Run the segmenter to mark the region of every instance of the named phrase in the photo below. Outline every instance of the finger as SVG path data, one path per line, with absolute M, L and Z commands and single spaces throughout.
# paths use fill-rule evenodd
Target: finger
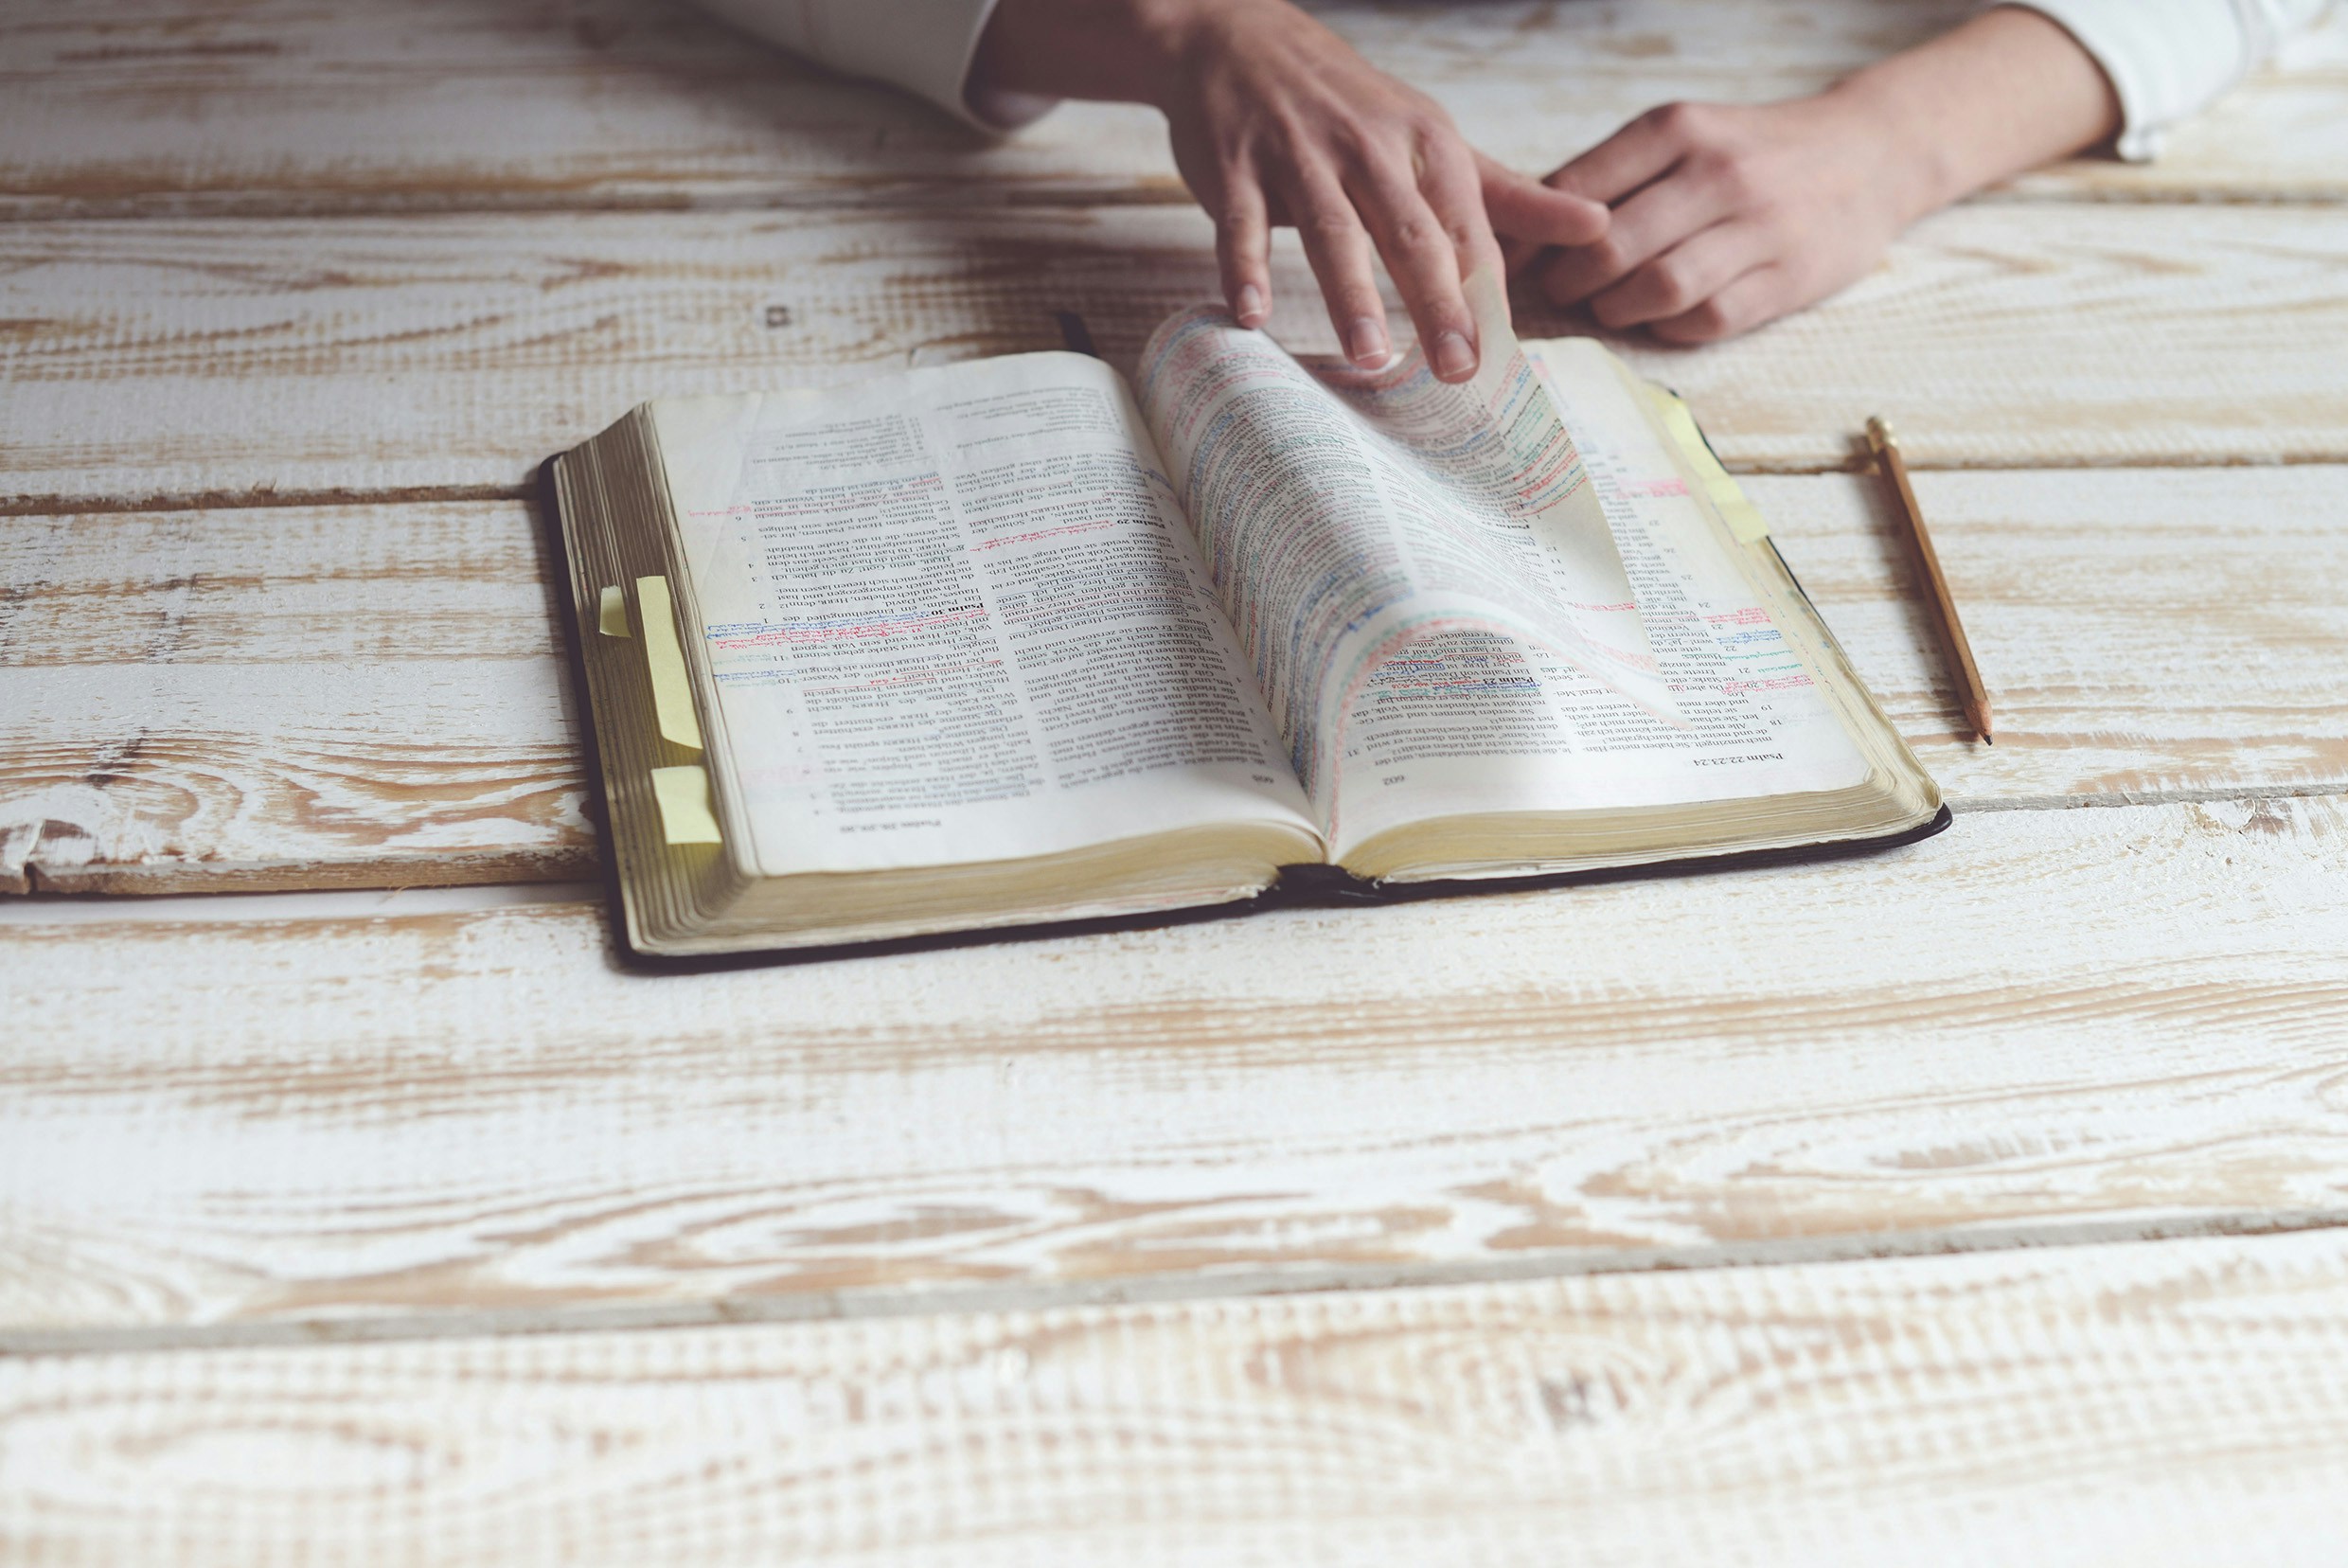
M 1716 182 L 1683 171 L 1646 187 L 1619 206 L 1604 238 L 1594 244 L 1561 251 L 1543 272 L 1541 282 L 1545 295 L 1557 304 L 1574 304 L 1622 279 L 1634 269 L 1685 239 L 1731 215 L 1732 194 Z
M 1667 171 L 1690 149 L 1694 121 L 1701 112 L 1692 105 L 1670 104 L 1640 115 L 1604 141 L 1551 173 L 1543 184 L 1610 205 Z
M 1369 237 L 1349 198 L 1335 178 L 1319 169 L 1296 170 L 1286 201 L 1297 225 L 1308 263 L 1321 286 L 1332 324 L 1348 358 L 1366 368 L 1382 365 L 1391 353 L 1384 304 L 1374 280 Z
M 1462 293 L 1457 252 L 1452 240 L 1416 187 L 1401 179 L 1370 176 L 1354 192 L 1356 204 L 1411 315 L 1428 364 L 1440 381 L 1460 382 L 1472 376 L 1477 365 L 1474 323 Z
M 1716 341 L 1739 334 L 1781 316 L 1803 302 L 1789 274 L 1773 262 L 1749 272 L 1686 312 L 1650 324 L 1649 330 L 1656 337 L 1672 344 L 1692 345 Z
M 1592 312 L 1602 325 L 1618 330 L 1682 315 L 1771 258 L 1769 234 L 1759 223 L 1732 219 L 1706 228 L 1634 269 L 1621 281 L 1596 294 L 1591 300 Z
M 1504 243 L 1519 241 L 1528 256 L 1539 247 L 1580 245 L 1597 241 L 1609 227 L 1609 211 L 1602 202 L 1551 187 L 1477 154 L 1476 163 L 1484 207 L 1491 227 Z
M 1491 269 L 1498 276 L 1504 273 L 1505 257 L 1485 199 L 1484 158 L 1455 139 L 1429 152 L 1422 160 L 1417 187 L 1453 248 L 1455 269 L 1463 281 L 1481 269 Z
M 1428 160 L 1421 173 L 1421 189 L 1453 248 L 1468 325 L 1468 341 L 1480 363 L 1483 346 L 1474 325 L 1477 307 L 1472 299 L 1465 299 L 1467 279 L 1488 271 L 1503 321 L 1509 316 L 1506 284 L 1508 259 L 1486 212 L 1483 164 L 1486 161 L 1455 139 L 1441 155 Z
M 1217 250 L 1223 294 L 1235 318 L 1242 328 L 1257 328 L 1268 318 L 1271 292 L 1269 258 L 1269 215 L 1263 193 L 1251 169 L 1236 168 L 1227 172 L 1218 225 Z

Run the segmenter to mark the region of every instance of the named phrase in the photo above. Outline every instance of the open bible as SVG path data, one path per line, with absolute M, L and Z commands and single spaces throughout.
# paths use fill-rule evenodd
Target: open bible
M 1150 338 L 1131 381 L 1082 353 L 1033 353 L 913 371 L 841 389 L 655 401 L 547 467 L 606 818 L 620 939 L 649 957 L 831 946 L 962 930 L 1155 914 L 1256 898 L 1290 877 L 1384 888 L 1502 881 L 1758 850 L 1913 838 L 1947 821 L 1936 788 L 1875 704 L 1679 404 L 1588 340 L 1517 344 L 1489 280 L 1475 280 L 1484 368 L 1465 386 L 1438 383 L 1414 353 L 1376 373 L 1296 356 L 1206 307 L 1176 314 Z

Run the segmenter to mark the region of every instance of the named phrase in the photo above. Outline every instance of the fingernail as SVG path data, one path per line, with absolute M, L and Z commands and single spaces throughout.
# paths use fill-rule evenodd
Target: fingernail
M 1432 359 L 1438 377 L 1445 380 L 1464 379 L 1474 371 L 1477 361 L 1475 351 L 1462 335 L 1454 331 L 1445 331 L 1438 335 L 1433 345 Z
M 1253 283 L 1242 286 L 1237 293 L 1236 304 L 1236 314 L 1238 321 L 1244 326 L 1254 326 L 1264 314 L 1264 304 L 1262 292 Z
M 1358 364 L 1367 365 L 1382 363 L 1389 356 L 1390 348 L 1384 324 L 1378 319 L 1365 316 L 1357 320 L 1347 333 L 1348 354 Z

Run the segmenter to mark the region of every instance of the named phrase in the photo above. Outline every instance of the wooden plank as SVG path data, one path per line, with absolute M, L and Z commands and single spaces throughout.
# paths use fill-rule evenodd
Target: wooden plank
M 2348 783 L 2348 696 L 2338 676 L 2348 665 L 2348 578 L 2340 523 L 2348 470 L 2316 466 L 2274 470 L 1949 472 L 1917 474 L 1915 485 L 2000 716 L 1994 748 L 1971 741 L 1878 481 L 1872 475 L 1746 478 L 1743 487 L 1774 526 L 1782 551 L 1889 713 L 1960 809 L 2112 793 L 2211 792 L 2251 787 L 2337 789 Z
M 592 835 L 532 522 L 520 502 L 100 514 L 16 520 L 0 537 L 0 578 L 17 588 L 0 606 L 0 887 L 124 893 L 588 876 Z M 2310 468 L 2161 472 L 1930 472 L 1919 480 L 2001 711 L 2006 733 L 1993 749 L 1966 739 L 1875 485 L 1855 475 L 1760 477 L 1748 484 L 1797 570 L 1897 724 L 1961 809 L 2103 793 L 2341 789 L 2348 784 L 2348 713 L 2338 674 L 2348 663 L 2348 532 L 2335 521 L 2348 470 Z
M 1060 346 L 1058 312 L 1081 312 L 1106 355 L 1128 364 L 1158 320 L 1214 291 L 1206 221 L 1190 209 L 856 215 L 824 220 L 732 213 L 301 223 L 26 223 L 0 229 L 0 424 L 11 433 L 7 489 L 16 508 L 75 509 L 60 498 L 518 489 L 543 456 L 584 438 L 650 395 L 838 383 L 916 362 Z M 2348 210 L 2108 206 L 1963 208 L 1922 225 L 1884 269 L 1835 301 L 1737 342 L 1691 352 L 1628 345 L 1632 360 L 1689 396 L 1729 460 L 1740 468 L 1841 468 L 1866 412 L 1892 414 L 1919 465 L 2017 466 L 2348 457 L 2348 363 L 2332 348 L 2348 331 Z M 1329 337 L 1311 281 L 1288 245 L 1278 270 L 1280 330 L 1308 347 Z M 1531 315 L 1529 332 L 1573 329 Z
M 1183 201 L 1157 115 L 1133 107 L 1072 104 L 1016 136 L 989 146 L 935 113 L 884 91 L 830 79 L 732 34 L 685 5 L 645 0 L 492 4 L 490 0 L 412 0 L 398 7 L 319 7 L 297 0 L 98 0 L 58 12 L 0 19 L 0 213 L 26 217 L 958 201 L 974 181 L 1031 201 Z M 1748 102 L 1800 94 L 1951 24 L 1969 0 L 1841 0 L 1791 9 L 1764 0 L 1633 0 L 1604 7 L 1511 2 L 1467 7 L 1324 6 L 1321 12 L 1373 61 L 1435 95 L 1481 147 L 1529 170 L 1552 168 L 1645 108 L 1679 98 Z M 2086 159 L 2025 183 L 2023 196 L 2338 201 L 2348 194 L 2348 26 L 2334 23 L 2180 134 L 2161 163 L 2141 168 Z
M 2086 1247 L 1849 1265 L 1706 1271 L 1459 1289 L 822 1325 L 0 1361 L 0 1551 L 24 1561 L 169 1560 L 186 1568 L 299 1559 L 480 1565 L 553 1556 L 574 1564 L 633 1563 L 682 1550 L 696 1563 L 1213 1564 L 1247 1560 L 1362 1564 L 1746 1563 L 2328 1564 L 2348 1528 L 2339 1455 L 2348 1441 L 2348 1247 L 2338 1231 L 2299 1237 Z
M 195 1328 L 293 1338 L 503 1320 L 512 1326 L 806 1315 L 1717 1260 L 1912 1251 L 2085 1225 L 2130 1236 L 2290 1223 L 2348 1207 L 2348 800 L 2336 798 L 1981 814 L 1925 845 L 1864 860 L 1370 909 L 1299 911 L 1145 932 L 659 979 L 616 971 L 596 906 L 558 901 L 421 910 L 354 894 L 343 912 L 257 900 L 0 908 L 0 989 L 12 1027 L 0 1076 L 0 1344 L 15 1349 Z
M 116 514 L 12 519 L 0 539 L 0 888 L 149 892 L 196 886 L 395 885 L 592 875 L 593 835 L 546 579 L 527 508 L 513 502 Z

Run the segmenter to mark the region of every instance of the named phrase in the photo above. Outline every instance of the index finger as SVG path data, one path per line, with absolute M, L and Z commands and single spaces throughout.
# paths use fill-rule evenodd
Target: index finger
M 1327 312 L 1348 359 L 1361 367 L 1374 368 L 1383 364 L 1391 352 L 1384 305 L 1373 276 L 1371 241 L 1348 193 L 1328 171 L 1309 163 L 1290 170 L 1284 204 L 1298 231 L 1308 263 L 1321 285 Z
M 1500 243 L 1503 275 L 1514 278 L 1538 258 L 1560 247 L 1568 249 L 1594 242 L 1607 232 L 1611 219 L 1606 205 L 1576 194 L 1549 187 L 1498 164 L 1479 152 L 1476 158 L 1484 203 Z
M 1592 242 L 1604 235 L 1610 220 L 1606 203 L 1568 188 L 1545 185 L 1478 153 L 1475 160 L 1483 204 L 1493 230 L 1503 240 L 1539 247 L 1581 245 Z
M 1640 115 L 1602 142 L 1553 171 L 1542 183 L 1610 205 L 1668 170 L 1686 151 L 1682 140 L 1672 129 L 1676 122 L 1670 107 Z

